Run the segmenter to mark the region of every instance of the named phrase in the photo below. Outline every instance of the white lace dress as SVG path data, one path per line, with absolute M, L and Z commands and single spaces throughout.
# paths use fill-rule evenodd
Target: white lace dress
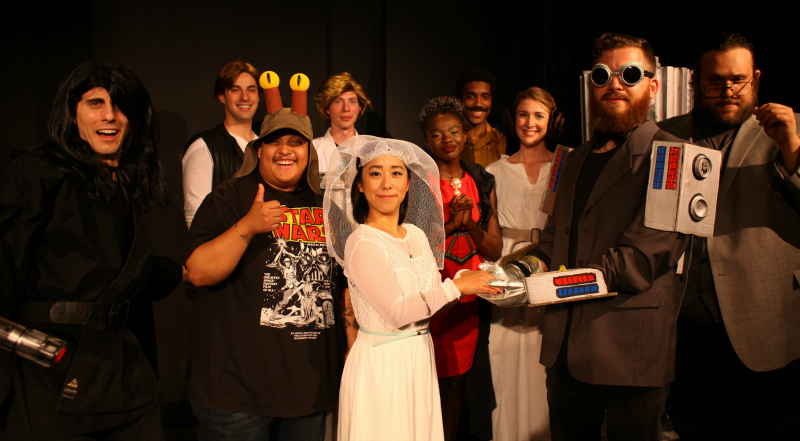
M 423 232 L 411 224 L 403 224 L 407 232 L 405 239 L 397 239 L 382 231 L 363 225 L 359 226 L 350 236 L 345 249 L 344 270 L 349 282 L 350 294 L 360 331 L 346 361 L 341 383 L 338 428 L 338 441 L 408 440 L 443 440 L 440 400 L 431 338 L 428 333 L 400 338 L 396 336 L 366 334 L 363 330 L 380 333 L 410 333 L 427 329 L 429 316 L 449 302 L 461 296 L 451 279 L 442 281 L 427 239 Z

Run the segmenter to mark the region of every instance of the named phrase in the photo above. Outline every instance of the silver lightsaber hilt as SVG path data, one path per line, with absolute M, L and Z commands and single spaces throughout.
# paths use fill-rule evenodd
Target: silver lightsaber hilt
M 56 338 L 14 322 L 0 316 L 0 347 L 17 355 L 45 367 L 51 367 L 60 361 L 65 352 L 66 346 L 66 342 L 60 339 Z

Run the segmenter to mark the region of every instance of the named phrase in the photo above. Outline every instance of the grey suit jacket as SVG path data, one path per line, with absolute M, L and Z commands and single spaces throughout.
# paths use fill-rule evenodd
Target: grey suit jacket
M 554 212 L 540 238 L 540 245 L 533 253 L 549 257 L 552 271 L 568 263 L 570 228 L 580 228 L 575 261 L 579 267 L 592 267 L 602 271 L 610 291 L 620 292 L 616 297 L 547 306 L 542 328 L 543 340 L 540 362 L 548 367 L 553 367 L 566 334 L 568 309 L 574 309 L 569 332 L 567 358 L 570 373 L 575 379 L 592 384 L 659 387 L 674 380 L 676 321 L 682 294 L 676 275 L 676 266 L 689 241 L 689 236 L 672 232 L 664 232 L 644 227 L 643 220 L 650 164 L 652 142 L 656 139 L 674 141 L 678 139 L 662 131 L 651 120 L 637 128 L 613 156 L 599 176 L 577 225 L 571 225 L 574 196 L 578 175 L 592 148 L 591 141 L 576 148 L 568 157 L 563 169 Z
M 741 127 L 728 152 L 720 183 L 714 234 L 708 241 L 708 249 L 718 301 L 727 333 L 738 356 L 749 369 L 760 372 L 777 369 L 800 357 L 800 244 L 800 207 L 800 175 L 787 173 L 776 159 L 780 148 L 766 134 L 752 115 Z M 667 120 L 660 124 L 663 130 L 691 141 L 693 124 L 692 113 Z M 795 115 L 800 128 L 800 115 Z

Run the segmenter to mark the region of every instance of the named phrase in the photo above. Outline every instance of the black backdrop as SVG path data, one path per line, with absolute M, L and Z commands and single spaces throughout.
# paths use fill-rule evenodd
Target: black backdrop
M 793 38 L 797 28 L 788 26 L 789 11 L 776 10 L 765 2 L 730 3 L 678 2 L 645 3 L 620 1 L 583 3 L 552 0 L 513 2 L 464 0 L 430 1 L 352 0 L 347 2 L 321 1 L 135 1 L 107 2 L 76 0 L 68 2 L 19 2 L 3 9 L 0 82 L 0 163 L 5 163 L 11 150 L 43 141 L 48 108 L 61 78 L 75 64 L 90 59 L 120 61 L 135 70 L 148 88 L 161 123 L 160 147 L 172 198 L 169 206 L 149 218 L 155 252 L 181 259 L 187 235 L 182 213 L 180 160 L 184 143 L 192 134 L 221 122 L 224 109 L 212 96 L 214 78 L 222 66 L 235 59 L 249 61 L 261 70 L 275 70 L 285 81 L 296 71 L 309 75 L 312 94 L 328 75 L 348 69 L 371 92 L 375 109 L 356 125 L 361 133 L 395 137 L 421 143 L 416 117 L 425 99 L 453 92 L 455 78 L 464 67 L 483 66 L 495 73 L 499 84 L 490 121 L 499 122 L 500 110 L 522 89 L 535 84 L 551 92 L 567 117 L 567 133 L 563 143 L 572 147 L 580 143 L 579 74 L 592 65 L 588 53 L 590 40 L 605 31 L 623 32 L 649 39 L 664 66 L 689 66 L 696 44 L 712 34 L 723 30 L 743 33 L 755 43 L 762 74 L 761 102 L 776 101 L 800 110 L 800 96 L 796 84 L 798 65 Z M 191 303 L 180 290 L 156 306 L 160 368 L 167 403 L 183 400 Z M 317 137 L 326 129 L 309 100 L 309 108 Z M 290 90 L 283 84 L 284 103 L 290 103 Z

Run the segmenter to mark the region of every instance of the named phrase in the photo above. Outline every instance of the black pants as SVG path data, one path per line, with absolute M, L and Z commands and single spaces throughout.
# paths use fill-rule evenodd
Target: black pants
M 663 411 L 667 387 L 638 387 L 595 385 L 578 381 L 570 375 L 565 354 L 567 349 L 563 347 L 561 353 L 553 367 L 546 369 L 547 394 L 550 411 L 550 424 L 552 441 L 581 440 L 579 441 L 601 440 L 601 426 L 607 416 L 607 437 L 608 441 L 623 440 L 651 440 L 655 441 L 659 439 L 659 418 Z
M 102 420 L 104 424 L 118 422 L 110 428 L 98 430 L 92 426 L 96 419 L 92 420 L 79 414 L 65 426 L 50 428 L 35 427 L 34 434 L 23 434 L 19 431 L 20 425 L 19 421 L 6 422 L 7 426 L 12 426 L 11 433 L 0 433 L 0 440 L 39 441 L 164 441 L 164 436 L 161 421 L 161 405 L 148 404 L 129 412 L 121 412 L 113 415 L 109 414 Z M 81 435 L 64 435 L 76 431 L 85 433 Z
M 723 324 L 708 325 L 679 320 L 676 368 L 676 381 L 672 384 L 667 404 L 667 412 L 681 441 L 704 440 L 787 440 L 800 438 L 800 360 L 796 360 L 784 368 L 763 373 L 751 371 L 740 360 L 733 349 Z
M 492 413 L 496 406 L 496 399 L 492 381 L 489 353 L 488 349 L 491 320 L 491 304 L 481 299 L 479 299 L 479 328 L 478 339 L 472 368 L 463 374 L 452 377 L 439 378 L 439 385 L 445 440 L 472 441 L 489 440 L 493 439 Z

